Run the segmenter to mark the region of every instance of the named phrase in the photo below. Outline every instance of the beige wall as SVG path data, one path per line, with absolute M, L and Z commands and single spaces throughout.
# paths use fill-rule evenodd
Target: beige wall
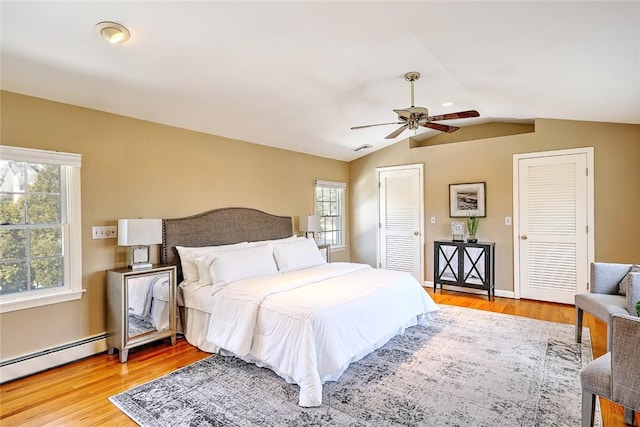
M 215 208 L 231 206 L 247 206 L 275 214 L 295 217 L 314 211 L 313 192 L 315 179 L 349 182 L 349 167 L 347 163 L 218 137 L 6 92 L 1 92 L 1 144 L 82 154 L 82 179 L 83 287 L 87 290 L 81 300 L 0 314 L 0 359 L 5 360 L 81 339 L 105 332 L 105 270 L 126 265 L 126 252 L 116 245 L 116 240 L 91 240 L 91 226 L 116 225 L 118 217 L 148 217 L 171 218 L 189 215 Z M 348 260 L 348 250 L 332 254 L 334 260 Z M 294 224 L 297 232 L 297 217 Z
M 115 224 L 118 217 L 178 217 L 224 206 L 249 206 L 275 214 L 297 216 L 313 211 L 313 180 L 320 179 L 348 182 L 347 201 L 351 260 L 373 264 L 376 260 L 376 167 L 416 163 L 425 164 L 426 280 L 432 280 L 433 239 L 449 238 L 448 183 L 483 181 L 487 183 L 487 217 L 481 221 L 480 239 L 496 241 L 496 288 L 509 291 L 513 289 L 513 256 L 511 227 L 504 226 L 504 216 L 512 216 L 512 154 L 588 146 L 595 146 L 596 259 L 604 261 L 640 262 L 640 222 L 635 219 L 640 207 L 640 126 L 538 119 L 535 133 L 493 138 L 409 149 L 408 139 L 350 163 L 341 162 L 199 133 L 1 91 L 1 144 L 79 153 L 83 156 L 82 178 L 83 286 L 87 291 L 81 300 L 8 313 L 0 315 L 0 361 L 71 342 L 104 332 L 104 270 L 125 265 L 125 252 L 112 240 L 91 240 L 91 226 Z M 334 260 L 349 260 L 348 251 L 332 255 Z M 437 216 L 437 224 L 431 225 L 427 219 Z
M 351 261 L 376 263 L 376 167 L 381 167 L 420 163 L 424 164 L 424 185 L 426 248 L 426 280 L 433 281 L 433 240 L 451 238 L 448 198 L 448 185 L 452 183 L 486 182 L 487 217 L 481 220 L 479 234 L 480 240 L 496 242 L 496 289 L 513 291 L 513 246 L 512 227 L 504 225 L 504 217 L 513 215 L 512 168 L 513 154 L 581 147 L 594 147 L 595 167 L 595 260 L 600 261 L 625 262 L 640 262 L 640 222 L 637 218 L 640 211 L 640 125 L 635 125 L 538 119 L 535 125 L 535 132 L 531 133 L 416 148 L 409 148 L 409 141 L 405 140 L 352 162 L 350 166 L 351 190 Z M 428 219 L 435 215 L 437 223 L 432 225 Z

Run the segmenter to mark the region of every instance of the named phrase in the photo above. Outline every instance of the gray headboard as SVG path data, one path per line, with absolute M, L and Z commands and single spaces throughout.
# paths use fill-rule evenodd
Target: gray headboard
M 216 209 L 187 217 L 162 220 L 163 228 L 163 241 L 161 249 L 161 262 L 165 264 L 178 265 L 178 284 L 182 279 L 182 275 L 176 246 L 198 247 L 223 245 L 249 241 L 258 241 L 285 238 L 293 235 L 292 218 L 272 215 L 252 208 L 231 207 Z

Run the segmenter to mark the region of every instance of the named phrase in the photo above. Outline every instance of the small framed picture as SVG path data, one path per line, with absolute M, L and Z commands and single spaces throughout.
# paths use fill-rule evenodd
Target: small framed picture
M 463 222 L 455 222 L 455 221 L 451 223 L 452 242 L 453 241 L 464 241 L 465 227 L 465 223 Z
M 450 204 L 450 217 L 459 218 L 471 216 L 482 217 L 486 217 L 486 205 L 485 182 L 474 183 L 452 184 L 449 185 L 450 195 L 449 206 Z

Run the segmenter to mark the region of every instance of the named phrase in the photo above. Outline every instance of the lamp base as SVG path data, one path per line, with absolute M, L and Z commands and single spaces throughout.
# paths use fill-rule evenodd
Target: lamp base
M 150 263 L 135 263 L 128 266 L 128 268 L 132 270 L 136 270 L 149 269 L 153 267 L 154 266 Z
M 152 267 L 150 256 L 150 246 L 137 245 L 130 248 L 129 259 L 129 269 L 136 270 L 143 269 L 147 269 Z

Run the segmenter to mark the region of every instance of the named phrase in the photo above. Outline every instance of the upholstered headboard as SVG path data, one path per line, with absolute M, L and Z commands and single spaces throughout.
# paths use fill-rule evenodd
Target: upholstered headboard
M 163 219 L 163 241 L 161 251 L 161 262 L 165 264 L 178 265 L 178 280 L 182 280 L 181 268 L 176 246 L 194 247 L 223 245 L 235 243 L 277 239 L 289 237 L 293 235 L 292 217 L 275 216 L 252 208 L 231 207 L 212 210 L 196 215 L 181 218 Z

